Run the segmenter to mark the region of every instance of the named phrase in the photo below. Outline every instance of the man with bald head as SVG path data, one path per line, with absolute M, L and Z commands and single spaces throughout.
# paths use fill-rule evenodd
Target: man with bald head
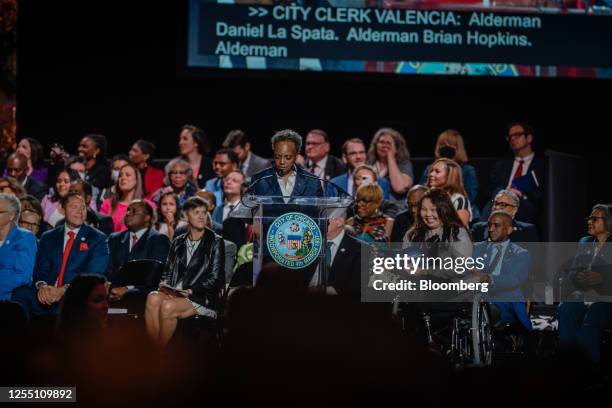
M 528 281 L 531 259 L 528 251 L 509 240 L 513 230 L 513 218 L 507 212 L 499 210 L 491 214 L 488 221 L 488 233 L 489 241 L 477 243 L 474 247 L 473 258 L 484 257 L 484 270 L 474 273 L 480 281 L 489 283 L 488 298 L 493 301 L 491 306 L 494 315 L 499 314 L 495 326 L 502 326 L 507 324 L 518 323 L 522 324 L 525 329 L 532 330 L 532 326 L 527 312 L 525 300 L 521 287 Z
M 8 176 L 15 178 L 25 188 L 26 192 L 40 200 L 45 196 L 47 188 L 42 184 L 33 178 L 27 176 L 27 158 L 20 153 L 12 153 L 7 160 L 7 167 L 6 171 Z

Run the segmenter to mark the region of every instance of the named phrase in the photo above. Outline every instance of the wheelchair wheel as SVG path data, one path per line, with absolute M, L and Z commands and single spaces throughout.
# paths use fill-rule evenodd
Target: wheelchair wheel
M 476 298 L 472 304 L 471 327 L 471 334 L 473 357 L 473 361 L 475 365 L 486 366 L 492 366 L 494 357 L 494 346 L 493 329 L 487 304 Z

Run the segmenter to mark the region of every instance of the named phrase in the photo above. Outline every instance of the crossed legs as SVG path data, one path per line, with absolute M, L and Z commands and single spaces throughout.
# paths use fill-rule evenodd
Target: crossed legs
M 197 313 L 193 305 L 185 298 L 179 297 L 175 297 L 169 294 L 157 291 L 149 293 L 146 301 L 145 320 L 146 329 L 149 336 L 162 347 L 166 346 L 175 332 L 178 320 L 187 318 L 196 315 Z

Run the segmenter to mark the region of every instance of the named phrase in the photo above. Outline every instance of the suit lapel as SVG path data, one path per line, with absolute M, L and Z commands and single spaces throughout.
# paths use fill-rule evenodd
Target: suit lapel
M 296 172 L 296 179 L 294 188 L 292 192 L 291 197 L 302 196 L 304 195 L 304 192 L 306 188 L 306 177 L 300 174 L 300 173 L 297 169 Z

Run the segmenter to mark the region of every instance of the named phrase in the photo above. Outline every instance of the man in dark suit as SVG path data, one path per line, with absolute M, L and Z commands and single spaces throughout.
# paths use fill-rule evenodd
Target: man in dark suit
M 305 145 L 306 158 L 305 169 L 315 176 L 325 180 L 330 180 L 345 172 L 346 168 L 345 164 L 337 158 L 329 154 L 330 149 L 329 136 L 325 131 L 318 129 L 312 129 L 307 135 Z
M 251 144 L 248 136 L 243 130 L 236 129 L 229 132 L 223 142 L 222 146 L 233 150 L 237 155 L 240 163 L 239 165 L 239 169 L 245 176 L 248 181 L 255 174 L 269 167 L 271 163 L 269 159 L 266 159 L 255 154 L 251 150 Z
M 487 295 L 489 299 L 493 301 L 492 308 L 497 312 L 498 318 L 496 325 L 502 324 L 519 323 L 527 330 L 532 330 L 532 325 L 527 312 L 525 300 L 521 287 L 529 278 L 529 273 L 531 258 L 529 252 L 514 243 L 510 242 L 510 236 L 513 232 L 512 223 L 512 217 L 504 211 L 496 211 L 491 214 L 488 223 L 490 241 L 478 243 L 474 247 L 473 258 L 484 258 L 485 269 L 474 274 L 479 277 L 481 282 L 489 282 L 489 287 Z
M 19 153 L 12 153 L 7 160 L 7 175 L 15 178 L 25 189 L 27 193 L 35 197 L 40 201 L 45 196 L 47 188 L 35 179 L 27 176 L 27 158 Z
M 251 187 L 251 192 L 256 195 L 272 197 L 283 197 L 286 204 L 293 197 L 322 197 L 324 194 L 320 179 L 295 165 L 296 160 L 302 144 L 302 137 L 296 132 L 288 129 L 277 132 L 271 139 L 274 156 L 274 166 L 255 174 L 252 178 Z
M 147 259 L 156 260 L 165 264 L 171 243 L 166 235 L 161 234 L 152 228 L 154 213 L 152 206 L 144 200 L 133 200 L 128 207 L 124 220 L 127 230 L 122 232 L 113 233 L 108 240 L 110 259 L 107 270 L 107 275 L 112 283 L 129 281 L 126 276 L 120 276 L 121 267 L 130 261 Z M 110 295 L 111 300 L 120 300 L 129 292 L 138 292 L 145 293 L 149 290 L 155 290 L 156 286 L 151 288 L 128 286 L 121 286 L 112 288 Z
M 360 290 L 360 271 L 361 265 L 360 261 L 361 247 L 360 241 L 356 239 L 351 235 L 346 232 L 345 227 L 347 216 L 346 208 L 336 208 L 329 216 L 326 234 L 326 244 L 322 251 L 327 267 L 325 276 L 321 272 L 320 267 L 313 269 L 308 276 L 309 278 L 309 287 L 314 288 L 319 288 L 323 286 L 321 280 L 325 278 L 325 293 L 329 295 L 339 295 L 355 297 L 359 298 Z
M 534 139 L 533 131 L 530 126 L 524 123 L 513 122 L 509 125 L 506 138 L 515 158 L 500 161 L 495 163 L 490 178 L 490 196 L 494 197 L 500 189 L 508 189 L 515 193 L 521 200 L 520 208 L 515 218 L 520 221 L 538 225 L 538 214 L 541 210 L 541 206 L 543 199 L 546 171 L 544 158 L 536 156 L 532 146 Z M 514 180 L 530 174 L 534 174 L 538 184 L 532 191 L 522 191 L 512 185 Z M 488 203 L 482 213 L 480 221 L 486 221 L 490 215 L 492 203 Z
M 76 193 L 68 193 L 66 197 L 61 199 L 61 205 L 65 215 L 65 225 L 57 227 L 44 233 L 40 240 L 33 277 L 33 284 L 17 288 L 13 293 L 13 300 L 21 304 L 29 317 L 31 314 L 40 315 L 58 314 L 59 304 L 63 297 L 68 286 L 77 275 L 84 274 L 105 274 L 108 265 L 109 255 L 108 247 L 105 235 L 99 231 L 84 224 L 86 213 L 86 207 L 84 199 Z
M 512 225 L 513 229 L 511 240 L 515 242 L 537 242 L 539 241 L 536 227 L 532 224 L 519 221 L 514 219 L 521 205 L 521 201 L 515 193 L 509 190 L 504 189 L 499 191 L 493 200 L 492 211 L 503 211 L 509 214 L 513 219 Z M 472 226 L 472 237 L 475 242 L 488 241 L 488 222 L 478 222 Z
M 361 259 L 361 245 L 359 241 L 345 231 L 346 214 L 346 210 L 338 210 L 330 216 L 327 234 L 327 241 L 326 252 L 330 259 L 326 261 L 329 266 L 326 288 L 328 293 L 358 297 L 360 293 Z

